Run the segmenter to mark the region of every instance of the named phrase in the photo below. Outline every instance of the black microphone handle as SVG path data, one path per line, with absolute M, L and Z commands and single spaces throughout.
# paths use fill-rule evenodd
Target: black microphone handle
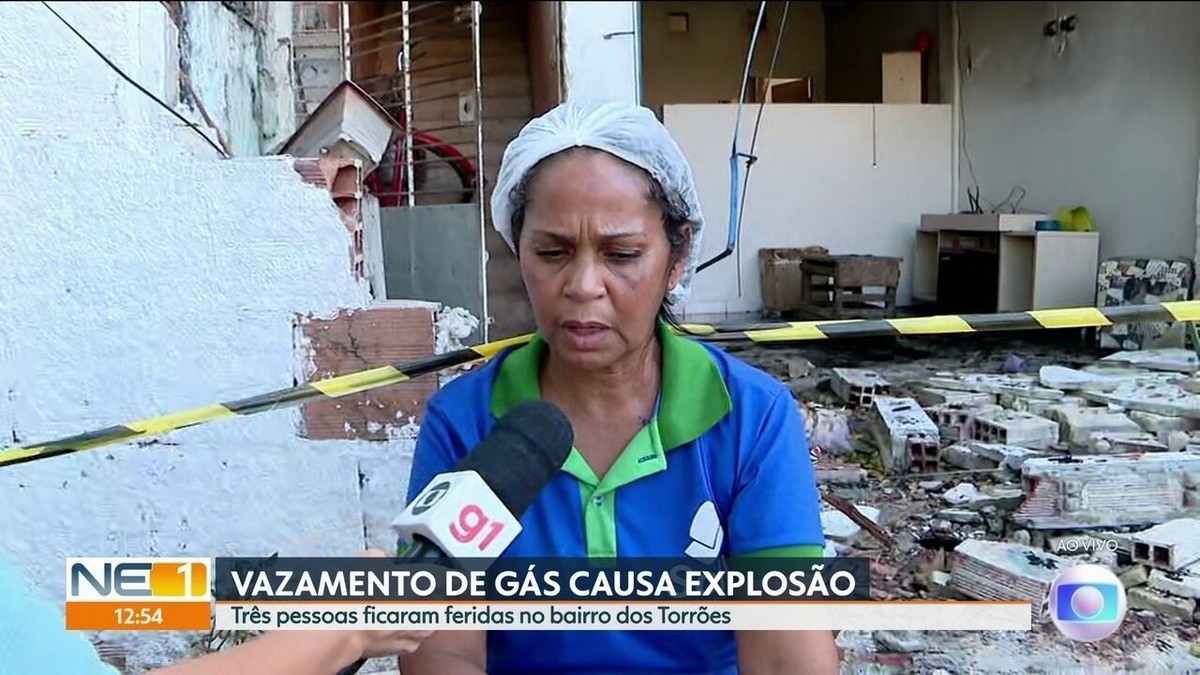
M 427 539 L 418 535 L 413 537 L 413 542 L 402 552 L 397 553 L 397 561 L 445 560 L 449 557 L 439 548 Z M 355 675 L 365 664 L 368 659 L 362 658 L 338 671 L 336 675 Z

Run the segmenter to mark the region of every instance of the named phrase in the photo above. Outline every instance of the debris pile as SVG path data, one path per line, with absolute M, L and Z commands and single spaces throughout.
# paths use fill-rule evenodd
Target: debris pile
M 797 384 L 793 368 L 773 368 L 771 351 L 758 356 L 761 365 L 788 380 L 811 424 L 820 417 L 825 428 L 850 429 L 851 442 L 839 434 L 839 452 L 822 454 L 816 471 L 826 502 L 827 551 L 872 558 L 872 593 L 881 597 L 1012 599 L 1032 601 L 1036 628 L 1053 633 L 1045 601 L 1049 584 L 1062 569 L 1083 562 L 1105 566 L 1119 576 L 1127 590 L 1129 616 L 1116 641 L 1087 649 L 1118 651 L 1159 629 L 1187 642 L 1200 638 L 1200 360 L 1189 350 L 1167 349 L 1116 354 L 1074 369 L 1053 363 L 1015 373 L 1003 365 L 982 373 L 912 366 L 820 369 L 807 361 Z M 894 636 L 874 636 L 877 648 L 885 651 Z M 847 518 L 846 508 L 856 508 L 862 518 Z

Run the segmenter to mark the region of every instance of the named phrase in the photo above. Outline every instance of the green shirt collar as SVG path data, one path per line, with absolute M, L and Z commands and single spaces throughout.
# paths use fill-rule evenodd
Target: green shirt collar
M 657 331 L 662 347 L 662 396 L 656 422 L 663 449 L 670 450 L 696 440 L 723 418 L 732 408 L 730 396 L 716 361 L 702 344 L 679 335 L 666 322 L 658 321 Z M 500 365 L 492 391 L 491 410 L 499 418 L 521 401 L 541 398 L 539 376 L 540 367 L 548 346 L 539 332 L 535 333 L 528 343 L 510 352 Z

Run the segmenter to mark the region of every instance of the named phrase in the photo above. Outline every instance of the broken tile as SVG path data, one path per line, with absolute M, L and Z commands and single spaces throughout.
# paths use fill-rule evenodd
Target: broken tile
M 1025 499 L 1013 517 L 1019 525 L 1033 529 L 1081 529 L 1147 525 L 1162 523 L 1174 518 L 1188 515 L 1200 504 L 1196 489 L 1200 478 L 1200 455 L 1167 452 L 1149 454 L 1037 458 L 1026 461 L 1021 472 Z
M 1159 569 L 1175 571 L 1200 561 L 1200 520 L 1192 518 L 1179 518 L 1155 526 L 1150 529 L 1132 534 L 1132 557 L 1135 562 Z
M 873 400 L 874 410 L 872 430 L 881 452 L 881 462 L 885 470 L 898 476 L 910 472 L 937 471 L 939 467 L 940 443 L 938 428 L 914 399 L 877 396 Z

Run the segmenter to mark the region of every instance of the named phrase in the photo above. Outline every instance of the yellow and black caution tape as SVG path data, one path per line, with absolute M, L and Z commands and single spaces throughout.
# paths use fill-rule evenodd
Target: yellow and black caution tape
M 1200 322 L 1200 300 L 1136 306 L 1070 308 L 994 314 L 858 320 L 833 320 L 768 324 L 736 329 L 711 325 L 686 324 L 683 328 L 701 340 L 711 342 L 748 341 L 759 343 L 781 343 L 861 337 L 929 335 L 1048 329 L 1104 327 L 1115 324 L 1146 322 Z M 310 401 L 341 397 L 390 385 L 476 361 L 489 359 L 505 348 L 526 343 L 532 336 L 524 335 L 405 363 L 382 366 L 229 402 L 211 404 L 202 407 L 112 426 L 36 445 L 0 450 L 0 468 L 166 433 L 222 419 L 253 415 L 294 406 Z

